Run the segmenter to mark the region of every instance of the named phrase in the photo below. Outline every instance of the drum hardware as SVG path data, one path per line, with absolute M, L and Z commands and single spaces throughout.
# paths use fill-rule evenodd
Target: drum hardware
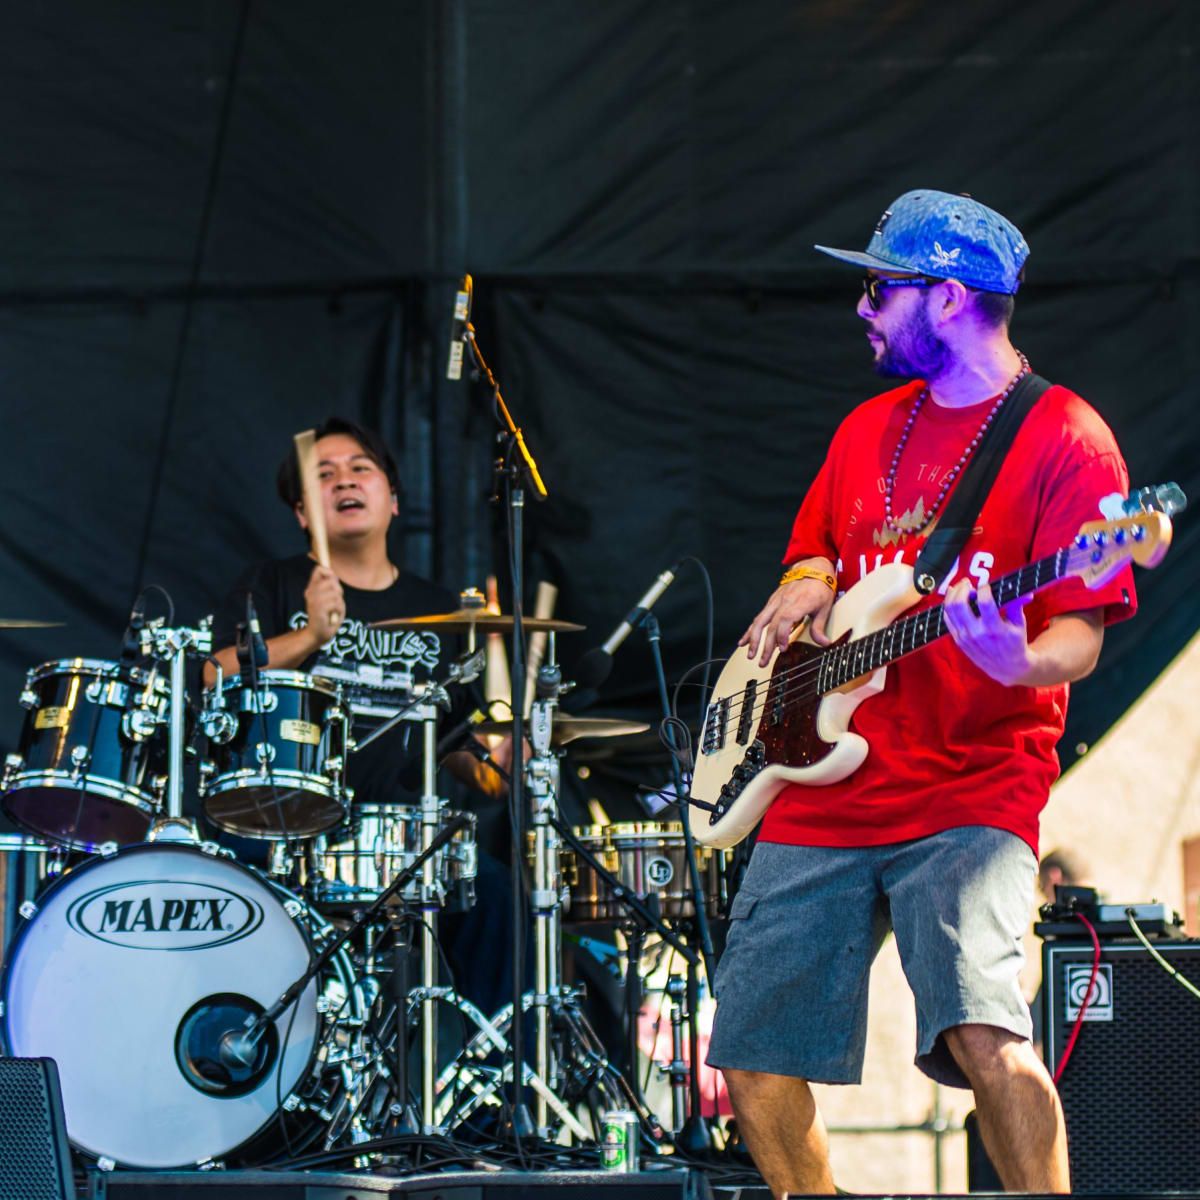
M 684 1026 L 689 1017 L 686 980 L 677 975 L 671 975 L 667 982 L 666 993 L 671 1005 L 672 1055 L 670 1063 L 659 1067 L 668 1080 L 672 1096 L 672 1135 L 678 1137 L 682 1134 L 687 1119 L 689 1066 L 684 1057 Z
M 631 623 L 644 627 L 654 665 L 663 717 L 663 738 L 669 749 L 674 792 L 682 826 L 694 911 L 694 925 L 709 986 L 715 978 L 715 956 L 701 882 L 695 842 L 691 829 L 689 807 L 680 759 L 680 751 L 672 721 L 674 716 L 668 695 L 661 645 L 661 629 L 658 618 L 647 610 Z M 691 1153 L 702 1154 L 711 1150 L 713 1143 L 711 1129 L 703 1115 L 699 1083 L 698 964 L 694 958 L 687 958 L 688 1007 L 692 1018 L 690 1024 L 690 1051 L 692 1067 L 690 1074 L 690 1115 L 678 1139 L 681 1148 Z
M 662 1131 L 656 1117 L 634 1093 L 624 1075 L 609 1061 L 606 1049 L 579 1006 L 584 988 L 561 986 L 552 1001 L 555 1035 L 569 1051 L 560 1055 L 561 1075 L 558 1087 L 552 1091 L 528 1064 L 523 1064 L 523 1082 L 557 1119 L 560 1131 L 581 1142 L 595 1141 L 598 1133 L 587 1131 L 572 1110 L 583 1108 L 590 1114 L 594 1132 L 600 1129 L 600 1113 L 609 1107 L 633 1108 L 648 1129 Z M 439 1076 L 437 1117 L 440 1127 L 450 1132 L 464 1124 L 484 1105 L 503 1110 L 504 1102 L 499 1094 L 512 1077 L 512 1058 L 509 1037 L 513 1025 L 511 1003 L 489 1020 L 467 1002 L 451 993 L 440 997 L 456 1005 L 479 1029 Z M 528 1014 L 536 1002 L 533 993 L 523 995 L 521 1012 Z
M 142 657 L 155 659 L 168 666 L 167 711 L 141 709 L 141 718 L 129 720 L 130 728 L 136 730 L 138 738 L 146 740 L 165 723 L 168 734 L 165 809 L 158 819 L 166 822 L 162 835 L 176 841 L 184 829 L 190 829 L 190 840 L 199 842 L 199 835 L 193 823 L 183 815 L 183 773 L 186 743 L 187 686 L 186 681 L 186 665 L 189 657 L 209 658 L 212 646 L 211 618 L 203 618 L 196 627 L 169 626 L 160 618 L 142 624 L 139 619 L 134 635 Z M 153 675 L 152 671 L 144 690 L 149 693 Z M 156 829 L 152 827 L 149 835 L 152 839 Z
M 293 981 L 274 1004 L 258 1012 L 247 1012 L 242 1028 L 230 1028 L 220 1039 L 219 1051 L 221 1062 L 243 1069 L 258 1061 L 260 1042 L 330 961 L 362 930 L 375 923 L 406 885 L 428 871 L 434 857 L 468 824 L 464 815 L 449 820 L 410 864 L 404 867 L 372 903 L 328 940 L 303 973 Z M 421 991 L 423 1072 L 422 1132 L 436 1133 L 434 1110 L 433 1077 L 437 1021 L 429 1022 L 428 1008 L 436 1003 L 437 986 L 423 983 Z M 406 1047 L 406 1023 L 398 1020 L 396 1042 Z M 392 1065 L 398 1079 L 407 1079 L 407 1062 L 400 1064 L 398 1060 Z M 397 1102 L 402 1108 L 407 1102 L 402 1092 Z M 425 938 L 430 934 L 427 922 L 423 922 Z
M 32 629 L 55 628 L 63 627 L 65 622 L 51 622 L 31 619 L 11 618 L 0 618 L 0 629 Z

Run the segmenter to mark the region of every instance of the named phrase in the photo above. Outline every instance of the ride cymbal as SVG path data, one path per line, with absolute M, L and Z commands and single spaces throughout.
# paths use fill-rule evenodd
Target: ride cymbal
M 449 634 L 467 634 L 472 631 L 504 633 L 511 632 L 513 625 L 513 616 L 490 613 L 483 609 L 460 609 L 453 612 L 388 619 L 371 623 L 374 628 L 426 629 Z M 582 631 L 586 626 L 564 620 L 549 618 L 523 617 L 522 626 L 526 632 L 552 632 L 557 633 Z

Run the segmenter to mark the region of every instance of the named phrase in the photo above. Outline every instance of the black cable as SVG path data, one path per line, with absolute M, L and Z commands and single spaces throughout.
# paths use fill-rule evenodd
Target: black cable
M 133 591 L 136 596 L 141 590 L 155 514 L 165 472 L 167 452 L 181 389 L 186 351 L 193 319 L 198 287 L 211 230 L 218 182 L 223 164 L 233 102 L 237 89 L 251 4 L 251 0 L 242 0 L 232 48 L 225 91 L 220 112 L 180 324 L 172 370 L 157 447 L 152 456 L 153 470 L 135 566 Z
M 704 562 L 694 555 L 688 555 L 678 560 L 680 564 L 691 562 L 700 573 L 703 581 L 706 598 L 706 613 L 705 674 L 701 686 L 699 717 L 700 725 L 703 725 L 707 705 L 709 686 L 709 667 L 714 663 L 713 652 L 715 629 L 715 609 L 711 576 Z

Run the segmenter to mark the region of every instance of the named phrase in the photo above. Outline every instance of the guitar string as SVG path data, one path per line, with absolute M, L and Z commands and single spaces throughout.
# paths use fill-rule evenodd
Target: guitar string
M 868 662 L 873 652 L 885 640 L 879 635 L 894 631 L 888 649 L 889 656 L 895 644 L 895 631 L 923 620 L 928 625 L 931 614 L 937 614 L 938 627 L 944 626 L 942 615 L 945 604 L 938 604 L 905 617 L 863 637 L 823 651 L 815 661 L 806 661 L 775 676 L 766 676 L 753 682 L 765 685 L 761 707 L 757 702 L 758 688 L 751 713 L 765 712 L 768 703 L 785 704 L 795 701 L 805 683 L 825 669 L 829 655 L 834 654 L 846 661 L 851 657 L 846 651 L 870 639 L 876 639 L 877 645 L 865 654 Z M 1076 547 L 1064 547 L 1055 554 L 1003 576 L 994 586 L 998 591 L 1006 586 L 1018 588 L 1009 599 L 1000 598 L 999 603 L 1007 603 L 1030 591 L 1035 591 L 1061 578 L 1064 556 L 1069 556 Z M 927 629 L 922 632 L 925 640 L 888 658 L 886 662 L 839 680 L 835 687 L 872 672 L 944 636 L 945 627 L 932 634 Z M 710 706 L 727 703 L 724 715 L 727 729 L 735 714 L 740 721 L 745 694 L 744 690 L 716 700 Z M 1040 581 L 1041 567 L 1052 562 L 1054 574 L 1044 582 Z M 830 668 L 834 675 L 848 668 L 849 663 L 844 661 Z M 1033 589 L 1025 588 L 1026 579 L 1032 573 L 1034 581 Z M 777 696 L 769 696 L 774 684 L 779 684 Z M 905 639 L 902 632 L 900 640 L 902 648 Z M 823 694 L 817 689 L 813 695 Z

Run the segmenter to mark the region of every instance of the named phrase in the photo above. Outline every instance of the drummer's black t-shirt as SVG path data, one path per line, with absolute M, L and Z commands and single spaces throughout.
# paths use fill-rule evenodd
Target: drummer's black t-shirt
M 354 718 L 354 736 L 359 741 L 405 703 L 413 686 L 430 680 L 445 681 L 450 660 L 460 652 L 461 639 L 427 631 L 371 628 L 372 623 L 385 619 L 453 611 L 458 605 L 454 593 L 420 577 L 403 572 L 391 586 L 380 590 L 362 590 L 343 583 L 347 614 L 334 639 L 295 669 L 339 682 Z M 307 624 L 304 595 L 315 563 L 305 554 L 250 567 L 239 579 L 214 614 L 213 645 L 218 651 L 236 643 L 236 625 L 246 619 L 247 592 L 251 594 L 264 637 L 269 639 Z M 357 803 L 415 803 L 421 792 L 420 762 L 421 728 L 413 722 L 403 721 L 366 747 L 348 756 L 348 779 Z M 453 711 L 440 719 L 442 732 L 462 719 L 476 701 L 462 686 L 448 687 Z

